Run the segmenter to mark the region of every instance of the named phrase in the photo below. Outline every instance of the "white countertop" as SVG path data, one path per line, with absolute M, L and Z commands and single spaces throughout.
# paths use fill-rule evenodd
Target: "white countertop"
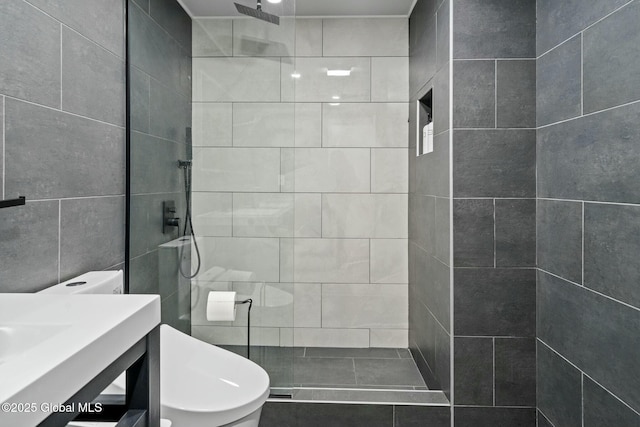
M 46 406 L 62 404 L 160 323 L 160 298 L 155 295 L 56 295 L 34 294 L 0 294 L 0 403 L 35 404 L 35 412 L 7 412 L 5 404 L 0 410 L 0 426 L 35 426 L 51 413 Z

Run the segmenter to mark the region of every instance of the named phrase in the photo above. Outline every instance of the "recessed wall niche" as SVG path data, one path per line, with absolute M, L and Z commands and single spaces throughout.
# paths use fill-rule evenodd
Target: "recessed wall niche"
M 416 145 L 417 149 L 416 156 L 427 154 L 433 152 L 433 88 L 431 88 L 423 97 L 417 100 L 417 121 L 417 132 Z

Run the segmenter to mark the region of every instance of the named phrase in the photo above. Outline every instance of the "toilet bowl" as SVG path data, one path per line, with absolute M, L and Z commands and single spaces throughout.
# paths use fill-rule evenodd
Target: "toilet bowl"
M 160 328 L 160 348 L 161 417 L 171 422 L 171 427 L 214 427 L 218 426 L 231 427 L 258 427 L 262 407 L 269 395 L 269 376 L 260 366 L 249 360 L 236 354 L 193 338 L 163 323 Z M 44 293 L 70 294 L 83 293 L 122 293 L 122 271 L 108 271 L 104 272 L 91 272 L 42 291 Z M 120 375 L 103 393 L 108 394 L 124 394 L 124 375 Z M 70 424 L 80 426 L 92 425 L 87 423 Z

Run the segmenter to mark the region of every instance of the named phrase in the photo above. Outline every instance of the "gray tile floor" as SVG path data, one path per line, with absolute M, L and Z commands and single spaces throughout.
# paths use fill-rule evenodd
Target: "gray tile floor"
M 304 348 L 268 347 L 251 347 L 251 359 L 262 366 L 269 373 L 273 387 L 298 387 L 321 388 L 407 390 L 428 390 L 408 349 L 366 348 L 318 348 L 308 347 Z M 246 356 L 246 347 L 228 346 L 224 348 Z

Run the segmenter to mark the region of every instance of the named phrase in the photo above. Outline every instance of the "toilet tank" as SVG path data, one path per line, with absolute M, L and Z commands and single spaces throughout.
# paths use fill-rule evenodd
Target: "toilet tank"
M 116 271 L 96 271 L 88 272 L 79 276 L 43 290 L 38 293 L 46 294 L 122 294 L 124 289 L 123 272 L 121 269 Z

